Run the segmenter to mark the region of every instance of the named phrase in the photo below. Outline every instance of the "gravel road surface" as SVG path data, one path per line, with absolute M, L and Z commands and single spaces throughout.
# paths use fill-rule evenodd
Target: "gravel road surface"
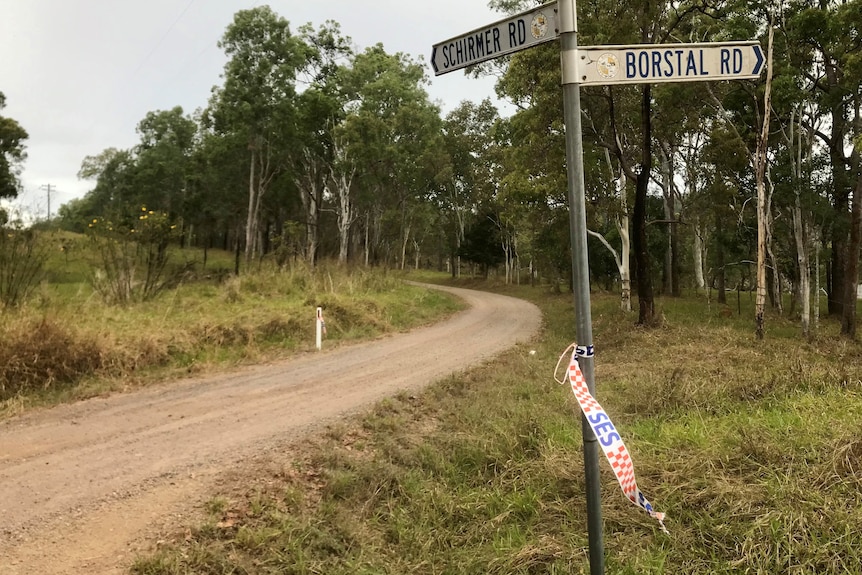
M 181 522 L 194 504 L 204 500 L 224 471 L 241 472 L 244 460 L 300 438 L 402 390 L 414 390 L 483 361 L 537 334 L 542 316 L 534 305 L 511 297 L 455 288 L 441 288 L 464 299 L 470 307 L 443 322 L 405 333 L 322 352 L 303 354 L 294 359 L 219 375 L 170 383 L 139 391 L 65 405 L 0 422 L 0 571 L 5 575 L 124 573 L 140 544 L 159 527 Z

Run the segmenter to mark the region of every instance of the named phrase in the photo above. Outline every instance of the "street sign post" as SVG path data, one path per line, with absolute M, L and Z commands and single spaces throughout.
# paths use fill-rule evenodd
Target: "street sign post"
M 765 59 L 760 45 L 756 42 L 678 44 L 580 47 L 575 58 L 570 60 L 569 69 L 564 68 L 564 76 L 581 86 L 638 83 L 678 82 L 759 78 L 764 67 Z
M 524 12 L 437 44 L 433 46 L 431 61 L 436 76 L 460 69 L 553 40 L 557 37 L 556 1 Z

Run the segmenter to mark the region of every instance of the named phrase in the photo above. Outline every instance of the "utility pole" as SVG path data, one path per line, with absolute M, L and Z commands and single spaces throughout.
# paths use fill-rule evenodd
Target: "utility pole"
M 43 185 L 39 188 L 47 192 L 47 220 L 50 221 L 51 217 L 51 195 L 52 191 L 56 191 L 56 187 L 51 184 L 46 184 L 48 185 Z

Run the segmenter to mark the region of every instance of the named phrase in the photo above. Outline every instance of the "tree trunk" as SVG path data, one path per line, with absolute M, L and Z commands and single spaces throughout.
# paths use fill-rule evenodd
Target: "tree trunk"
M 299 190 L 305 218 L 306 237 L 305 258 L 309 265 L 314 266 L 317 258 L 319 226 L 319 207 L 321 201 L 324 175 L 322 173 L 322 159 L 317 156 L 309 149 L 304 149 L 301 165 L 301 172 L 295 175 L 294 180 Z
M 773 48 L 774 26 L 771 15 L 770 20 L 767 53 L 767 74 L 764 98 L 764 115 L 755 158 L 755 165 L 757 196 L 757 220 L 758 224 L 757 245 L 757 269 L 755 313 L 756 337 L 761 341 L 764 337 L 764 320 L 766 293 L 766 253 L 768 229 L 768 202 L 766 184 L 766 169 L 771 108 L 771 90 L 773 71 Z
M 704 243 L 699 223 L 695 222 L 694 227 L 694 244 L 693 253 L 695 280 L 695 284 L 698 290 L 701 290 L 705 288 L 705 283 L 703 263 L 704 257 Z
M 675 230 L 675 225 L 671 223 L 675 216 L 675 205 L 673 187 L 673 171 L 672 160 L 673 150 L 667 150 L 661 145 L 662 180 L 663 190 L 662 198 L 665 220 L 668 222 L 665 229 L 666 237 L 666 242 L 664 260 L 662 294 L 669 295 L 673 294 L 674 273 L 673 268 L 675 255 L 673 234 Z
M 844 303 L 842 313 L 841 334 L 855 340 L 856 326 L 856 314 L 858 287 L 860 248 L 862 244 L 862 172 L 860 172 L 860 162 L 859 153 L 854 150 L 851 157 L 852 173 L 856 173 L 856 185 L 853 193 L 850 236 L 848 248 L 844 290 Z M 858 105 L 857 107 L 857 123 L 859 120 Z
M 251 260 L 254 241 L 255 231 L 254 209 L 256 202 L 256 198 L 257 186 L 255 180 L 255 171 L 258 151 L 253 147 L 251 151 L 249 182 L 249 200 L 246 227 L 245 250 L 245 258 L 247 263 Z
M 716 280 L 717 302 L 723 305 L 727 303 L 726 296 L 726 276 L 724 250 L 723 223 L 723 219 L 720 213 L 720 208 L 716 207 L 715 217 L 716 219 Z
M 820 293 L 821 289 L 820 276 L 820 250 L 822 241 L 819 237 L 815 245 L 815 290 L 813 311 L 814 329 L 815 333 L 819 330 L 820 310 Z
M 801 323 L 803 336 L 808 339 L 811 335 L 810 328 L 810 305 L 811 301 L 810 284 L 810 267 L 807 232 L 803 220 L 799 189 L 797 187 L 793 216 L 794 235 L 796 240 L 797 258 L 799 273 L 799 297 L 801 305 Z
M 650 258 L 648 249 L 646 229 L 646 213 L 649 181 L 652 167 L 651 104 L 651 86 L 645 83 L 642 87 L 641 118 L 642 132 L 641 150 L 642 154 L 640 171 L 637 175 L 636 182 L 635 204 L 633 211 L 633 234 L 639 308 L 639 324 L 649 326 L 654 325 L 656 320 Z
M 351 193 L 352 181 L 357 168 L 352 163 L 347 166 L 345 158 L 344 163 L 337 167 L 333 165 L 330 166 L 330 177 L 338 200 L 337 207 L 337 223 L 339 234 L 339 263 L 345 264 L 347 261 L 351 227 L 355 218 L 353 211 Z

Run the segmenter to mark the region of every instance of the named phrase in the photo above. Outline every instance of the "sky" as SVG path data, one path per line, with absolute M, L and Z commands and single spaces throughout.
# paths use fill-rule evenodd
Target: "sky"
M 216 44 L 237 11 L 265 4 L 290 22 L 292 31 L 308 21 L 316 27 L 330 19 L 340 23 L 343 34 L 351 37 L 358 51 L 381 42 L 388 53 L 403 52 L 417 59 L 422 56 L 430 77 L 429 96 L 447 113 L 464 100 L 479 101 L 487 96 L 504 108 L 494 97 L 494 78 L 471 79 L 459 71 L 435 77 L 429 63 L 432 45 L 500 19 L 501 15 L 487 7 L 487 0 L 193 0 L 0 0 L 0 92 L 5 93 L 7 106 L 0 114 L 15 119 L 30 135 L 26 143 L 28 156 L 21 176 L 23 191 L 15 203 L 27 217 L 43 218 L 48 215 L 49 200 L 47 186 L 51 185 L 50 208 L 52 216 L 61 204 L 85 194 L 95 183 L 76 178 L 83 159 L 110 147 L 129 149 L 139 141 L 134 128 L 148 112 L 181 106 L 187 114 L 206 105 L 213 86 L 218 85 L 226 58 Z

